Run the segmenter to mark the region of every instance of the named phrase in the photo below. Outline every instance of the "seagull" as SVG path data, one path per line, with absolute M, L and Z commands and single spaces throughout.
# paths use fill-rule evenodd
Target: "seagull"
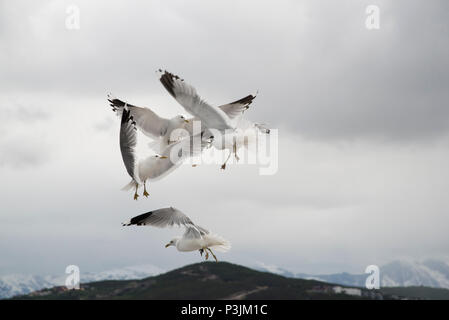
M 143 184 L 144 191 L 143 194 L 146 197 L 150 196 L 146 188 L 146 182 L 149 180 L 158 180 L 170 173 L 180 165 L 187 156 L 195 156 L 201 154 L 202 150 L 212 142 L 212 137 L 206 138 L 201 135 L 192 136 L 172 144 L 165 148 L 161 155 L 154 155 L 138 161 L 136 154 L 137 136 L 137 132 L 136 123 L 129 110 L 125 108 L 122 113 L 120 133 L 120 147 L 123 161 L 126 169 L 132 180 L 122 189 L 125 190 L 135 188 L 134 200 L 138 200 L 138 187 Z
M 121 116 L 125 108 L 129 111 L 135 122 L 136 127 L 144 134 L 150 138 L 157 139 L 155 143 L 150 145 L 154 147 L 156 152 L 159 152 L 176 140 L 170 140 L 173 132 L 177 129 L 183 128 L 185 124 L 190 123 L 183 115 L 178 115 L 170 119 L 167 119 L 159 116 L 149 108 L 145 107 L 138 107 L 116 98 L 109 94 L 108 99 L 113 111 L 119 116 Z
M 174 246 L 181 252 L 199 251 L 201 255 L 205 252 L 205 258 L 207 261 L 210 252 L 214 259 L 218 262 L 217 258 L 211 248 L 224 252 L 228 251 L 231 247 L 229 242 L 221 237 L 211 233 L 207 230 L 193 223 L 189 217 L 179 210 L 173 207 L 154 210 L 137 216 L 126 222 L 122 223 L 123 226 L 137 225 L 138 226 L 144 226 L 148 225 L 161 228 L 167 227 L 175 225 L 185 227 L 185 231 L 182 237 L 176 237 L 164 246 L 167 247 Z
M 196 117 L 189 119 L 187 124 L 184 124 L 184 128 L 192 135 L 194 122 L 200 120 L 209 130 L 213 129 L 225 132 L 221 139 L 214 139 L 212 146 L 219 150 L 229 150 L 229 155 L 221 167 L 224 170 L 232 152 L 238 162 L 239 159 L 237 152 L 238 149 L 243 146 L 248 147 L 249 140 L 255 142 L 255 137 L 254 132 L 248 132 L 249 127 L 254 128 L 263 133 L 269 134 L 270 130 L 263 125 L 242 120 L 242 116 L 257 95 L 249 95 L 234 102 L 216 107 L 211 106 L 200 97 L 193 86 L 190 85 L 178 76 L 166 71 L 159 69 L 160 77 L 160 81 L 171 95 L 183 106 L 185 110 Z M 250 137 L 246 136 L 250 133 Z

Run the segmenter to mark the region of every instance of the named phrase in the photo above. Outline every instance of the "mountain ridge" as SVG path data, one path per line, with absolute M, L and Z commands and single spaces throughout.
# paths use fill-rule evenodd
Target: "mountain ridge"
M 395 260 L 385 265 L 380 267 L 380 287 L 396 287 L 419 286 L 438 288 L 444 288 L 449 289 L 449 266 L 445 261 L 434 259 L 428 259 L 423 261 Z M 351 286 L 364 287 L 368 274 L 353 274 L 345 272 L 329 274 L 318 274 L 296 273 L 274 266 L 270 266 L 260 265 L 258 269 L 270 271 L 282 275 L 295 278 L 307 279 L 311 279 Z
M 158 275 L 139 280 L 110 280 L 81 284 L 80 290 L 69 290 L 64 287 L 57 287 L 42 290 L 23 296 L 17 296 L 12 299 L 139 299 L 168 299 L 172 300 L 183 299 L 194 300 L 199 299 L 203 300 L 228 299 L 262 300 L 285 299 L 295 300 L 300 299 L 385 299 L 424 299 L 430 297 L 437 299 L 449 299 L 449 290 L 445 289 L 419 288 L 404 289 L 399 293 L 392 287 L 390 291 L 370 290 L 362 288 L 348 287 L 312 280 L 289 278 L 268 272 L 258 271 L 242 266 L 226 262 L 202 262 L 189 265 Z
M 59 275 L 48 275 L 46 276 L 36 275 L 11 274 L 0 277 L 0 299 L 8 298 L 18 295 L 23 295 L 28 293 L 46 288 L 65 285 L 65 280 L 68 275 L 67 274 Z M 99 272 L 81 272 L 80 279 L 81 283 L 86 283 L 104 280 L 131 280 L 144 278 L 164 272 L 164 270 L 153 265 L 146 264 L 148 265 L 127 266 L 127 267 L 111 269 Z
M 449 288 L 449 268 L 446 262 L 435 259 L 430 259 L 420 262 L 415 262 L 408 260 L 395 260 L 385 265 L 380 268 L 381 288 L 390 287 L 411 286 L 418 287 L 422 286 L 440 288 Z M 14 296 L 27 294 L 34 291 L 57 286 L 64 286 L 67 274 L 56 276 L 11 275 L 0 277 L 0 299 Z M 276 266 L 260 263 L 252 269 L 269 272 L 291 278 L 310 279 L 352 287 L 364 288 L 367 274 L 353 274 L 345 272 L 332 274 L 317 275 L 302 273 L 296 273 Z M 100 272 L 81 272 L 81 283 L 86 283 L 103 280 L 130 280 L 141 279 L 163 273 L 163 269 L 150 265 L 141 265 L 113 269 Z

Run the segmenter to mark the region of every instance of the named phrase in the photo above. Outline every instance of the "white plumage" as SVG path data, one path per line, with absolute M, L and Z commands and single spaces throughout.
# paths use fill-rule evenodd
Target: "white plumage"
M 225 252 L 229 250 L 231 246 L 229 242 L 221 237 L 211 233 L 204 228 L 194 224 L 190 218 L 178 209 L 171 207 L 148 212 L 135 217 L 128 221 L 123 223 L 124 226 L 136 225 L 139 226 L 152 226 L 161 228 L 170 227 L 176 225 L 185 227 L 185 231 L 183 235 L 172 239 L 165 247 L 175 246 L 179 252 L 187 252 L 199 250 L 201 254 L 205 251 L 206 257 L 207 260 L 210 252 L 217 261 L 217 259 L 211 249 L 213 248 L 218 251 Z

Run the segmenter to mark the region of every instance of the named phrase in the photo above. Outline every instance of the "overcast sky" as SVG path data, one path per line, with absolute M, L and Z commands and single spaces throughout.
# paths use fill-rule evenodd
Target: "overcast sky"
M 448 259 L 449 191 L 449 30 L 447 1 L 188 1 L 0 1 L 0 195 L 0 275 L 12 273 L 49 274 L 64 273 L 66 265 L 75 264 L 87 272 L 140 264 L 152 264 L 166 270 L 201 260 L 198 253 L 181 254 L 163 244 L 182 231 L 145 228 L 123 228 L 120 223 L 138 214 L 165 206 L 175 206 L 187 213 L 193 220 L 232 241 L 233 249 L 218 258 L 247 265 L 268 264 L 299 272 L 322 273 L 346 271 L 362 273 L 368 264 L 381 265 L 396 258 L 421 259 L 430 257 Z M 105 101 L 108 91 L 133 103 L 148 106 L 165 117 L 186 112 L 166 93 L 154 71 L 163 67 L 187 79 L 212 105 L 228 102 L 259 90 L 259 94 L 245 117 L 279 129 L 279 172 L 273 176 L 260 176 L 256 165 L 232 165 L 222 172 L 217 165 L 183 166 L 159 182 L 150 185 L 150 198 L 132 201 L 132 195 L 119 189 L 130 180 L 122 163 L 118 142 L 119 122 Z M 380 30 L 366 29 L 366 6 L 374 4 L 380 8 Z M 67 7 L 72 4 L 80 9 L 80 30 L 66 29 Z

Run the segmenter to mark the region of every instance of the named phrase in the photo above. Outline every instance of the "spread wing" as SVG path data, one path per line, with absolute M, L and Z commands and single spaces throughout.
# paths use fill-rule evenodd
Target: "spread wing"
M 233 102 L 219 106 L 219 107 L 229 118 L 229 119 L 233 120 L 243 114 L 249 107 L 249 106 L 256 97 L 256 95 L 248 95 L 248 96 Z M 188 119 L 188 122 L 183 124 L 183 129 L 184 129 L 191 134 L 193 133 L 193 126 L 195 122 L 201 120 L 197 117 Z
M 136 124 L 136 127 L 140 130 L 146 135 L 152 138 L 157 138 L 161 136 L 164 136 L 168 128 L 169 120 L 158 116 L 157 114 L 150 109 L 145 107 L 138 107 L 127 103 L 119 99 L 113 97 L 109 94 L 108 99 L 114 112 L 119 115 L 122 113 L 125 108 L 128 109 Z
M 167 90 L 184 108 L 187 111 L 194 116 L 198 118 L 203 122 L 205 127 L 221 130 L 234 129 L 229 118 L 224 111 L 217 107 L 213 107 L 202 99 L 197 93 L 195 88 L 187 83 L 182 79 L 175 75 L 166 71 L 158 70 L 161 74 L 160 81 Z
M 130 115 L 130 111 L 124 109 L 122 113 L 120 132 L 120 148 L 123 161 L 127 171 L 130 176 L 136 181 L 135 177 L 136 157 L 135 150 L 137 142 L 137 135 L 135 123 L 132 116 Z
M 189 217 L 179 210 L 173 207 L 159 209 L 142 214 L 132 218 L 132 219 L 122 224 L 125 226 L 135 225 L 140 226 L 152 226 L 162 228 L 176 226 L 184 226 L 186 229 L 184 236 L 188 238 L 200 238 L 202 235 L 210 233 L 207 230 L 199 226 L 195 225 Z
M 243 114 L 243 112 L 249 108 L 249 106 L 255 98 L 257 96 L 249 95 L 239 100 L 217 107 L 219 108 L 225 112 L 230 119 L 233 119 Z
M 193 226 L 187 226 L 186 229 L 185 233 L 183 234 L 183 238 L 190 239 L 198 239 L 210 232 L 199 226 L 195 225 Z

